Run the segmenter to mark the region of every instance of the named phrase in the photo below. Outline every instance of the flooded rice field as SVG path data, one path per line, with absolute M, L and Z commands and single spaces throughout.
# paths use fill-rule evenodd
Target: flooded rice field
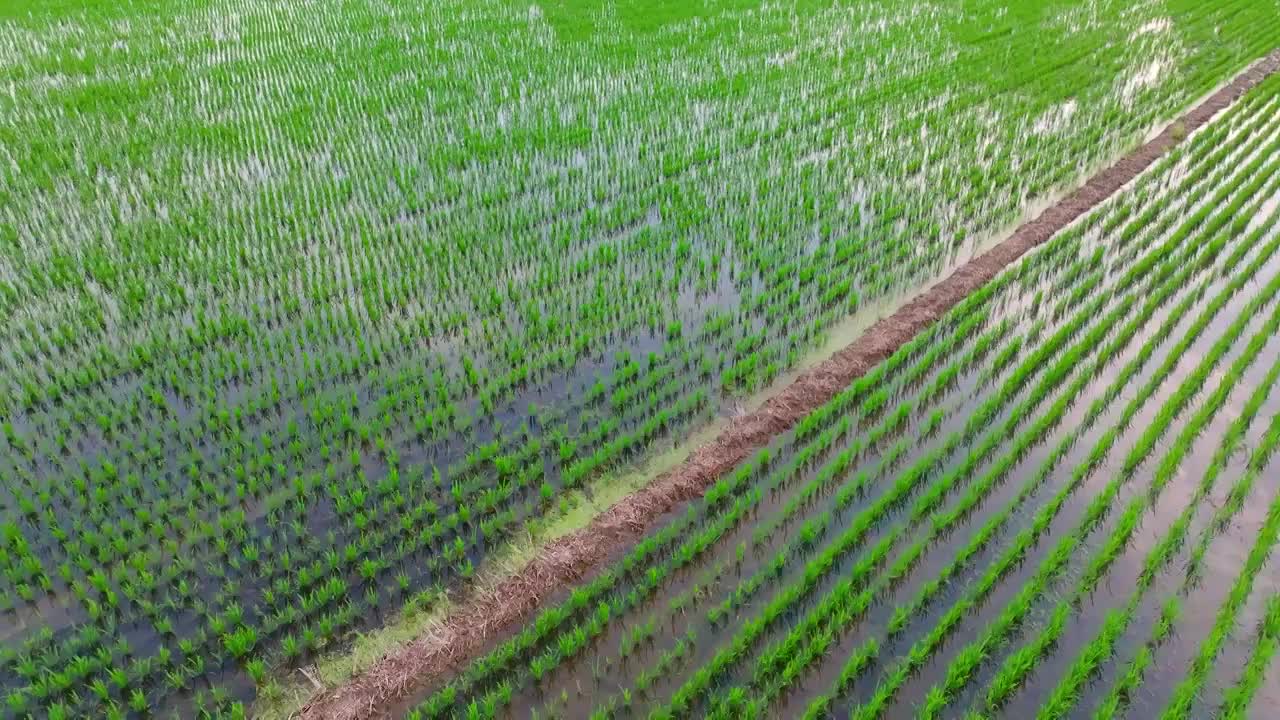
M 1277 445 L 1280 440 L 1280 227 L 1272 198 L 1280 188 L 1279 81 L 1273 76 L 1126 189 L 1003 274 L 688 506 L 589 583 L 574 589 L 464 671 L 403 707 L 412 718 L 469 714 L 527 717 L 1166 717 L 1247 716 L 1269 666 L 1280 609 L 1272 552 L 1280 527 Z
M 467 592 L 500 552 L 610 496 L 608 480 L 735 416 L 977 253 L 1280 42 L 1267 3 L 976 2 L 960 6 L 900 2 L 398 2 L 166 0 L 147 6 L 79 0 L 0 9 L 0 185 L 0 602 L 0 718 L 280 716 L 279 689 L 425 598 Z M 1132 671 L 1149 691 L 1138 696 L 1118 679 L 1104 709 L 1243 707 L 1268 675 L 1269 554 L 1249 550 L 1270 526 L 1271 253 L 1280 188 L 1271 179 L 1277 100 L 1268 84 L 1110 204 L 974 296 L 692 504 L 682 504 L 611 571 L 570 589 L 503 656 L 428 682 L 377 712 L 432 715 L 781 715 L 1028 712 L 1050 696 L 1066 707 L 1086 681 Z M 1102 631 L 1106 662 L 1077 668 Z M 1186 669 L 1163 680 L 1142 674 L 1151 663 Z

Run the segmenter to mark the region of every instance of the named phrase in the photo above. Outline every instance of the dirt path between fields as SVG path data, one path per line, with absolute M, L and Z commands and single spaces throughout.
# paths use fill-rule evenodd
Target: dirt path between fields
M 298 714 L 304 720 L 366 720 L 383 716 L 388 708 L 456 671 L 484 651 L 489 643 L 525 623 L 555 593 L 601 571 L 616 552 L 642 539 L 652 523 L 679 504 L 700 496 L 712 483 L 880 362 L 1013 262 L 1116 192 L 1171 148 L 1280 67 L 1280 50 L 1273 51 L 1170 125 L 1156 137 L 1102 171 L 1033 220 L 1020 226 L 1010 237 L 968 263 L 868 329 L 860 338 L 802 375 L 752 413 L 735 419 L 716 439 L 694 451 L 683 463 L 654 479 L 649 485 L 611 506 L 586 527 L 549 543 L 535 559 L 496 587 L 463 597 L 435 631 L 382 658 L 376 665 L 338 688 L 318 692 Z

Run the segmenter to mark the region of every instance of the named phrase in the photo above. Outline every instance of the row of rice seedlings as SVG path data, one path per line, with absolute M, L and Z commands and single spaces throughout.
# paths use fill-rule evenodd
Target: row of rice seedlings
M 863 537 L 885 512 L 902 501 L 927 475 L 925 468 L 939 462 L 946 450 L 926 455 L 898 476 L 892 487 L 873 504 L 856 516 L 851 524 L 821 553 L 806 564 L 802 581 L 786 587 L 766 606 L 757 620 L 746 622 L 729 646 L 722 650 L 708 665 L 701 668 L 672 697 L 669 706 L 660 712 L 680 713 L 687 710 L 690 699 L 703 691 L 713 677 L 712 673 L 738 658 L 767 627 L 770 621 L 779 617 L 783 611 L 823 577 L 826 571 L 841 554 L 861 544 Z M 830 597 L 841 597 L 861 584 L 860 578 L 874 571 L 885 558 L 896 536 L 895 532 L 881 538 L 854 568 L 850 578 L 842 582 Z M 946 447 L 955 447 L 957 443 L 949 441 Z M 930 488 L 942 487 L 936 482 Z
M 1049 696 L 1039 712 L 1041 717 L 1059 717 L 1070 709 L 1082 686 L 1112 652 L 1115 641 L 1131 621 L 1143 596 L 1166 566 L 1177 556 L 1176 550 L 1182 546 L 1199 502 L 1211 491 L 1218 472 L 1211 471 L 1206 473 L 1183 512 L 1169 526 L 1163 537 L 1147 556 L 1128 602 L 1124 607 L 1112 610 L 1100 631 L 1080 652 L 1076 661 Z M 1048 652 L 1066 628 L 1065 619 L 1078 605 L 1077 601 L 1087 591 L 1080 587 L 1072 597 L 1059 603 L 1052 612 L 1053 621 L 1029 644 L 1007 657 L 986 696 L 988 707 L 993 709 L 1001 704 L 1034 668 L 1038 657 Z M 1191 441 L 1223 405 L 1230 390 L 1257 356 L 1266 338 L 1258 337 L 1233 365 L 1224 379 L 1180 433 L 1156 470 L 1150 495 L 1154 497 L 1164 486 L 1191 450 Z M 1273 382 L 1280 373 L 1280 365 L 1275 365 L 1250 398 L 1245 410 L 1233 423 L 1215 460 L 1215 467 L 1220 469 L 1229 455 L 1233 438 L 1239 438 L 1269 393 Z
M 988 707 L 1000 704 L 1016 689 L 1023 678 L 1034 669 L 1034 660 L 1041 654 L 1049 651 L 1055 644 L 1058 637 L 1063 636 L 1067 629 L 1057 624 L 1052 632 L 1044 631 L 1033 645 L 1020 650 L 1007 658 L 1000 671 L 991 682 L 991 688 L 987 695 Z M 1269 258 L 1276 248 L 1274 239 L 1263 247 L 1253 267 L 1258 267 Z M 1246 238 L 1240 249 L 1250 248 L 1263 241 L 1265 233 L 1255 231 Z M 1200 487 L 1199 492 L 1208 492 L 1221 467 L 1211 467 L 1205 478 L 1205 484 Z M 1227 432 L 1228 439 L 1243 431 L 1249 421 L 1245 418 L 1232 425 Z M 1237 236 L 1243 229 L 1243 223 L 1236 223 L 1232 237 Z M 1172 471 L 1162 463 L 1156 480 L 1160 479 L 1160 474 Z M 1179 437 L 1179 442 L 1190 443 L 1185 430 Z M 1256 198 L 1253 210 L 1257 210 L 1265 193 Z M 1216 456 L 1219 462 L 1225 462 L 1227 456 L 1220 453 Z M 1137 598 L 1134 599 L 1135 606 L 1127 609 L 1129 615 L 1136 611 Z M 1188 514 L 1185 518 L 1181 518 L 1179 522 L 1190 523 L 1192 517 Z M 1265 395 L 1254 397 L 1259 406 Z M 1252 216 L 1253 212 L 1245 212 L 1240 217 L 1245 218 Z M 1153 582 L 1153 576 L 1143 579 Z M 1121 630 L 1124 626 L 1116 626 L 1116 631 Z M 1221 237 L 1214 242 L 1221 242 Z M 1174 547 L 1181 547 L 1180 542 Z
M 1276 495 L 1269 506 L 1265 521 L 1227 597 L 1219 611 L 1210 634 L 1202 644 L 1186 676 L 1177 687 L 1162 714 L 1162 718 L 1171 719 L 1188 717 L 1217 653 L 1235 626 L 1239 611 L 1248 597 L 1256 577 L 1268 557 L 1280 531 L 1280 495 Z M 1258 448 L 1250 462 L 1248 473 L 1253 475 L 1263 471 L 1267 455 L 1274 450 L 1280 438 L 1280 415 L 1273 422 L 1264 439 L 1264 444 Z
M 1239 720 L 1245 718 L 1257 691 L 1263 683 L 1265 673 L 1268 665 L 1275 653 L 1277 642 L 1277 636 L 1280 636 L 1280 597 L 1273 595 L 1267 600 L 1265 614 L 1256 632 L 1256 639 L 1253 649 L 1238 681 L 1225 691 L 1219 712 L 1221 717 L 1231 720 Z
M 1157 332 L 1142 353 L 1119 374 L 1116 381 L 1094 401 L 1080 428 L 1064 437 L 1036 473 L 1000 511 L 991 515 L 966 546 L 956 552 L 953 561 L 944 568 L 939 576 L 923 586 L 915 597 L 896 610 L 888 625 L 890 635 L 900 632 L 909 618 L 918 616 L 922 608 L 997 532 L 1002 524 L 1010 518 L 1014 509 L 1029 497 L 1030 492 L 1047 478 L 1052 468 L 1079 436 L 1079 431 L 1085 429 L 1100 415 L 1108 400 L 1116 397 L 1138 370 L 1154 345 L 1167 336 Z M 981 494 L 966 493 L 956 506 L 945 513 L 936 513 L 931 520 L 930 536 L 941 535 L 981 498 Z M 1101 355 L 1093 369 L 1082 373 L 1076 382 L 1076 389 L 1068 395 L 1074 396 L 1085 382 L 1099 376 L 1100 369 L 1114 353 L 1116 348 L 1124 346 L 1143 319 L 1139 315 L 1138 324 L 1115 340 L 1113 346 Z M 1154 294 L 1148 307 L 1160 305 L 1174 287 L 1182 287 L 1186 278 L 1179 274 Z M 809 707 L 809 714 L 815 716 L 823 711 L 831 696 L 824 695 L 815 700 Z M 1015 547 L 1031 542 L 1037 536 L 1033 529 L 1019 536 L 1019 542 Z M 1196 294 L 1192 292 L 1181 306 L 1184 311 L 1191 306 Z M 1080 479 L 1078 475 L 1062 492 L 1062 496 L 1075 487 Z M 1059 414 L 1066 404 L 1060 401 L 1048 414 Z M 1032 526 L 1047 527 L 1047 514 Z M 1176 310 L 1170 317 L 1170 325 L 1182 316 Z M 1062 500 L 1057 499 L 1048 507 L 1056 507 Z M 843 675 L 847 680 L 853 678 L 851 673 Z M 838 693 L 842 686 L 832 689 Z M 981 487 L 990 487 L 985 482 Z
M 1252 461 L 1248 469 L 1232 487 L 1221 506 L 1217 508 L 1209 522 L 1204 526 L 1198 540 L 1189 553 L 1184 579 L 1179 590 L 1179 596 L 1185 596 L 1200 582 L 1204 556 L 1212 540 L 1224 530 L 1232 517 L 1239 513 L 1255 484 L 1260 472 L 1254 472 Z M 1155 649 L 1163 642 L 1164 634 L 1158 625 L 1137 654 L 1128 664 L 1124 672 L 1096 713 L 1098 717 L 1113 717 L 1124 709 L 1142 680 L 1153 659 Z M 1240 431 L 1233 427 L 1232 434 L 1236 435 Z M 1216 464 L 1210 468 L 1210 472 L 1216 471 Z
M 1045 481 L 1055 466 L 1103 414 L 1105 409 L 1138 374 L 1158 345 L 1164 342 L 1201 295 L 1207 281 L 1199 289 L 1191 291 L 1169 314 L 1159 329 L 1150 336 L 1141 349 L 1115 377 L 1111 384 L 1093 400 L 1077 428 L 1063 437 L 1053 451 L 1041 464 L 1037 471 L 1001 511 L 988 517 L 984 525 L 939 576 L 922 587 L 917 595 L 896 610 L 888 628 L 891 635 L 902 630 L 907 621 L 918 614 L 931 597 L 936 593 L 990 540 L 1017 507 L 1029 498 L 1031 493 Z M 1175 289 L 1183 286 L 1190 275 L 1189 265 L 1186 271 L 1172 278 L 1149 298 L 1143 313 L 1115 338 L 1095 362 L 1093 369 L 1080 377 L 1077 382 L 1100 376 L 1101 369 L 1126 345 L 1155 309 L 1166 303 Z M 931 532 L 940 532 L 953 522 L 981 497 L 967 492 L 956 507 L 931 519 Z M 1122 417 L 1130 418 L 1158 386 L 1158 381 L 1145 383 L 1144 390 L 1128 407 Z M 1164 377 L 1172 368 L 1172 363 L 1165 363 L 1156 373 L 1155 378 Z M 1096 458 L 1106 450 L 1095 450 L 1090 456 Z M 1074 477 L 1071 488 L 1083 478 Z M 1242 254 L 1248 248 L 1242 245 L 1238 252 Z M 1207 254 L 1217 254 L 1210 247 Z
M 972 348 L 940 371 L 927 389 L 919 395 L 916 404 L 905 400 L 877 425 L 867 430 L 866 441 L 856 438 L 844 454 L 850 459 L 884 443 L 912 417 L 929 416 L 923 432 L 926 436 L 935 431 L 943 418 L 953 415 L 959 408 L 933 409 L 939 387 L 974 369 L 976 363 L 984 358 L 992 343 L 1010 329 L 1010 323 L 1003 322 L 977 338 Z M 753 533 L 753 547 L 763 545 L 786 527 L 801 508 L 811 506 L 829 494 L 834 484 L 841 481 L 846 473 L 841 470 L 817 474 L 787 500 L 781 511 L 757 525 Z M 953 342 L 973 337 L 967 331 L 974 324 L 987 321 L 984 317 L 974 316 L 964 323 L 957 332 L 947 339 Z M 868 414 L 868 402 L 874 401 L 877 396 L 873 394 L 861 405 L 861 413 L 864 420 Z M 938 343 L 947 351 L 939 357 L 949 357 L 951 342 Z M 859 477 L 860 486 L 868 484 L 872 479 Z M 885 460 L 899 456 L 892 454 L 882 459 L 881 467 L 885 467 Z M 936 347 L 921 361 L 930 361 Z M 949 439 L 946 448 L 954 447 L 955 442 Z M 919 364 L 912 368 L 912 372 L 923 366 Z M 845 467 L 852 467 L 846 460 Z
M 1239 479 L 1223 496 L 1224 502 L 1215 503 L 1216 510 L 1207 523 L 1203 523 L 1199 539 L 1192 549 L 1178 592 L 1186 606 L 1216 606 L 1227 601 L 1227 591 L 1231 588 L 1230 575 L 1236 568 L 1232 566 L 1206 573 L 1212 580 L 1206 584 L 1205 554 L 1211 544 L 1223 545 L 1232 550 L 1244 541 L 1240 532 L 1231 530 L 1231 517 L 1243 512 L 1260 515 L 1271 492 L 1265 483 L 1259 485 L 1258 479 L 1266 476 L 1265 471 L 1253 472 L 1255 458 L 1246 455 Z M 1165 647 L 1163 651 L 1168 657 L 1156 657 L 1160 667 L 1166 668 L 1166 678 L 1180 675 L 1192 665 L 1195 653 L 1201 646 L 1211 628 L 1197 623 L 1177 645 Z M 1174 699 L 1168 693 L 1176 688 L 1169 684 L 1159 683 L 1152 692 L 1125 698 L 1132 701 L 1135 711 L 1140 703 L 1144 712 L 1156 713 Z M 1243 657 L 1220 657 L 1213 670 L 1218 678 L 1214 683 L 1225 687 L 1227 674 L 1242 671 Z M 1266 435 L 1275 428 L 1261 425 L 1245 443 L 1246 447 L 1255 448 L 1266 444 Z M 1193 714 L 1201 712 L 1213 702 L 1211 694 L 1206 692 L 1197 702 Z M 1261 612 L 1261 598 L 1255 598 L 1248 611 Z M 1221 584 L 1217 582 L 1216 575 L 1226 575 Z M 1260 516 L 1256 525 L 1261 526 L 1263 521 Z M 1252 538 L 1254 533 L 1250 532 L 1245 536 Z M 1147 644 L 1156 644 L 1150 638 Z
M 1085 536 L 1105 518 L 1122 484 L 1133 476 L 1138 466 L 1154 449 L 1156 440 L 1163 436 L 1179 413 L 1201 387 L 1217 363 L 1233 345 L 1256 311 L 1280 291 L 1280 277 L 1276 277 L 1250 304 L 1206 355 L 1191 376 L 1186 379 L 1158 412 L 1154 423 L 1146 428 L 1121 464 L 1121 473 L 1108 484 L 1103 493 L 1096 496 L 1074 531 L 1062 537 L 1034 575 L 995 621 L 986 627 L 981 637 L 961 649 L 947 670 L 945 680 L 932 689 L 926 701 L 926 708 L 940 709 L 971 677 L 977 665 L 999 645 L 1030 609 L 1030 605 L 1065 568 L 1071 554 L 1084 540 Z M 1086 590 L 1092 587 L 1117 555 L 1142 514 L 1152 503 L 1151 493 L 1145 493 L 1134 498 L 1075 586 Z M 889 685 L 883 685 L 874 698 L 858 710 L 859 717 L 877 717 Z M 936 642 L 938 628 L 947 627 L 944 620 L 929 636 L 929 642 Z M 1258 336 L 1264 339 L 1271 335 L 1275 328 L 1268 326 Z M 962 602 L 954 607 L 959 609 L 968 603 Z
M 1125 703 L 1139 685 L 1152 660 L 1153 650 L 1167 638 L 1179 606 L 1177 594 L 1167 600 L 1161 618 L 1153 628 L 1150 637 L 1130 663 L 1106 699 L 1094 714 L 1098 718 L 1113 717 L 1124 708 Z M 1210 490 L 1214 481 L 1225 465 L 1231 448 L 1237 446 L 1244 430 L 1256 415 L 1270 386 L 1264 383 L 1231 427 L 1223 444 L 1197 490 L 1197 500 Z M 1157 568 L 1153 564 L 1170 562 L 1171 557 L 1182 544 L 1181 538 L 1189 526 L 1193 507 L 1189 507 L 1171 527 L 1173 534 L 1169 534 L 1149 559 L 1140 578 L 1142 585 L 1124 611 L 1125 615 L 1132 615 L 1139 594 L 1150 585 Z M 1106 629 L 1110 632 L 1095 639 L 1082 654 L 1077 666 L 1087 663 L 1096 667 L 1099 661 L 1106 658 L 1115 634 L 1123 629 L 1110 626 L 1125 622 L 1127 618 L 1114 620 Z M 1255 453 L 1274 451 L 1274 442 L 1256 449 L 1251 464 L 1265 463 L 1265 457 Z M 1264 381 L 1274 381 L 1276 374 L 1273 370 Z M 1242 477 L 1238 482 L 1247 483 L 1249 479 Z M 1063 693 L 1055 692 L 1054 698 L 1059 698 Z M 1240 510 L 1238 505 L 1232 511 Z

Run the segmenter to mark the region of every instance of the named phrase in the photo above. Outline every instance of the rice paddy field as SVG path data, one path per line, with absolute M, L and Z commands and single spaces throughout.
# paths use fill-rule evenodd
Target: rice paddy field
M 590 508 L 614 477 L 737 413 L 828 346 L 993 244 L 1002 233 L 1280 45 L 1280 0 L 1158 1 L 653 0 L 617 1 L 58 0 L 0 6 L 0 718 L 244 717 L 262 713 L 261 689 L 348 646 L 426 598 L 463 589 L 514 541 Z M 1261 717 L 1280 700 L 1280 575 L 1271 552 L 1280 531 L 1280 206 L 1280 79 L 1274 75 L 1186 139 L 1145 174 L 967 299 L 591 576 L 455 673 L 378 712 L 401 717 L 1134 717 Z
M 1277 218 L 1280 189 L 1280 76 L 1274 76 L 1132 186 L 991 283 L 732 474 L 642 542 L 606 574 L 581 587 L 421 704 L 412 717 L 435 717 L 461 707 L 471 716 L 511 712 L 523 717 L 1095 717 L 1178 718 L 1247 717 L 1253 700 L 1274 708 L 1278 669 L 1269 665 L 1280 615 L 1280 578 L 1272 552 L 1280 525 L 1280 388 L 1280 223 Z

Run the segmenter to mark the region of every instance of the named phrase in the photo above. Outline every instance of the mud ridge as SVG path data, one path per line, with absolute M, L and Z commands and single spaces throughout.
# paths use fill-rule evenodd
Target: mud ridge
M 880 362 L 1017 259 L 1108 198 L 1184 138 L 1280 68 L 1280 48 L 1264 57 L 1168 126 L 1160 134 L 1099 173 L 998 244 L 873 325 L 855 341 L 805 373 L 750 414 L 737 418 L 711 442 L 696 449 L 680 464 L 598 515 L 588 526 L 549 543 L 530 563 L 494 588 L 466 594 L 435 630 L 386 656 L 373 667 L 339 687 L 317 693 L 297 715 L 303 720 L 366 720 L 385 716 L 387 708 L 444 679 L 486 650 L 492 639 L 505 636 L 533 617 L 542 604 L 558 592 L 601 571 L 617 553 L 641 539 L 656 520 L 681 503 L 700 497 L 710 485 Z

